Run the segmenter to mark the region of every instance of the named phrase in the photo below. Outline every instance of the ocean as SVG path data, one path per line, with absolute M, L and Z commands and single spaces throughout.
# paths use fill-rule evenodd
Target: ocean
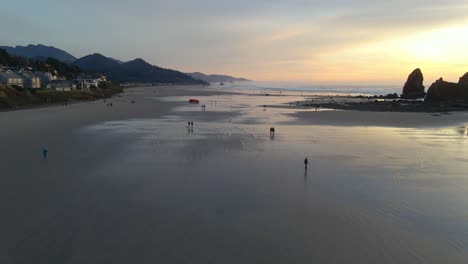
M 241 83 L 228 83 L 224 85 L 224 89 L 240 90 L 245 91 L 245 90 L 277 92 L 304 92 L 320 94 L 347 95 L 384 95 L 396 93 L 401 94 L 403 85 L 399 86 L 395 85 L 323 85 L 311 84 L 291 83 L 269 82 L 243 82 Z M 214 87 L 218 87 L 220 85 L 213 85 Z

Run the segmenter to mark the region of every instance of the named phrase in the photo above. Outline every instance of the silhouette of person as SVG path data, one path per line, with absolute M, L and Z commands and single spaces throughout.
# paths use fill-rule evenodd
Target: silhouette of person
M 48 153 L 48 149 L 47 148 L 43 148 L 43 152 L 42 150 L 43 154 L 43 157 L 46 158 L 47 158 Z
M 309 164 L 307 156 L 304 161 L 305 168 L 307 171 L 308 166 L 308 162 Z

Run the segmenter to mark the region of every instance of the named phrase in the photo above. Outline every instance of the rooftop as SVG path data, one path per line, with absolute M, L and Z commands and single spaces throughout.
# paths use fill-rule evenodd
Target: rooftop
M 19 79 L 22 78 L 18 75 L 13 73 L 0 72 L 0 75 L 7 78 L 15 78 Z

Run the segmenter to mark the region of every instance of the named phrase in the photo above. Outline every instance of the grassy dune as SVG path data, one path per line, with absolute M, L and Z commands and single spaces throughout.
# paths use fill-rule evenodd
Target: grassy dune
M 101 88 L 97 90 L 89 92 L 76 91 L 66 92 L 57 91 L 46 89 L 39 89 L 35 90 L 29 89 L 17 89 L 10 87 L 0 86 L 0 109 L 11 109 L 50 104 L 56 104 L 77 101 L 90 101 L 107 98 L 124 91 L 118 86 L 110 84 L 106 84 Z

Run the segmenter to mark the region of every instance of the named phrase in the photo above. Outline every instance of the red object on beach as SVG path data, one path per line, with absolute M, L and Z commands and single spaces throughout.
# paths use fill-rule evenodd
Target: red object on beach
M 193 104 L 198 104 L 199 102 L 199 100 L 195 99 L 190 99 L 189 102 Z

